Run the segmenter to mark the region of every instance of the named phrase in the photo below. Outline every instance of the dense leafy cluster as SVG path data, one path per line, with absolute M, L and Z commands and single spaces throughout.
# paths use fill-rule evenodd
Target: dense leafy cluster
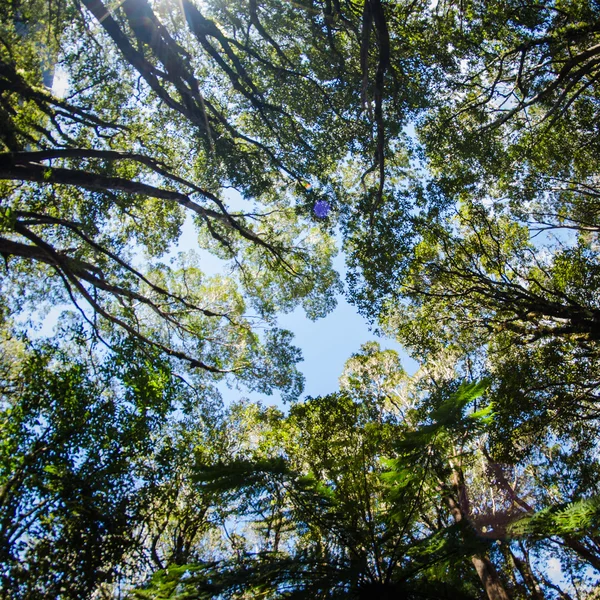
M 600 563 L 599 365 L 600 361 L 600 8 L 595 1 L 432 0 L 206 0 L 10 0 L 0 5 L 0 446 L 0 595 L 16 599 L 127 598 L 515 599 L 594 598 Z M 332 264 L 340 239 L 348 261 L 348 297 L 374 326 L 396 338 L 421 366 L 409 377 L 396 353 L 369 342 L 348 359 L 336 393 L 300 401 L 303 381 L 292 333 L 277 326 L 277 316 L 300 307 L 311 320 L 333 311 L 342 283 Z M 276 391 L 291 404 L 286 411 L 245 400 L 224 406 L 219 390 L 221 383 L 268 395 Z

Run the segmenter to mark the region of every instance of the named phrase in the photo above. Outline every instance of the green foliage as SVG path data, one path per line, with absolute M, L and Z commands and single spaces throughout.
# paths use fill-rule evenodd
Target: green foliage
M 232 0 L 187 1 L 19 0 L 0 6 L 0 234 L 3 352 L 0 362 L 0 579 L 4 596 L 19 598 L 143 597 L 148 598 L 484 598 L 491 600 L 584 596 L 588 566 L 600 570 L 597 509 L 600 478 L 598 454 L 599 280 L 599 12 L 597 3 L 578 0 L 538 3 L 474 0 L 429 2 Z M 310 320 L 332 311 L 342 284 L 333 268 L 338 230 L 348 259 L 349 297 L 374 324 L 397 338 L 422 366 L 413 378 L 403 371 L 398 354 L 368 342 L 347 361 L 337 393 L 296 403 L 304 385 L 291 332 L 277 328 L 277 315 L 301 307 Z M 243 401 L 225 408 L 219 402 L 218 382 L 291 401 L 288 413 Z M 55 339 L 32 341 L 31 330 L 47 310 L 62 311 Z M 174 245 L 191 224 L 201 254 L 173 252 Z M 545 565 L 555 554 L 572 582 L 567 594 Z M 201 265 L 208 251 L 223 262 L 223 272 L 210 278 Z M 313 213 L 319 200 L 332 206 L 326 219 Z
M 10 311 L 18 316 L 43 302 L 51 306 L 72 303 L 98 337 L 115 327 L 191 366 L 214 374 L 237 372 L 247 381 L 263 378 L 256 388 L 266 393 L 281 383 L 287 396 L 296 396 L 300 388 L 299 374 L 283 375 L 281 366 L 275 384 L 267 366 L 258 364 L 274 344 L 261 348 L 257 337 L 250 334 L 251 320 L 241 318 L 241 297 L 260 316 L 251 325 L 272 326 L 277 313 L 303 305 L 310 319 L 324 316 L 334 307 L 341 284 L 331 265 L 336 248 L 326 230 L 315 226 L 296 183 L 314 179 L 324 188 L 356 129 L 349 119 L 335 120 L 332 116 L 347 108 L 342 98 L 330 102 L 314 69 L 301 66 L 300 51 L 292 52 L 286 66 L 271 54 L 283 32 L 266 33 L 253 15 L 242 17 L 263 33 L 245 47 L 236 38 L 241 16 L 236 8 L 214 5 L 205 18 L 192 4 L 166 3 L 153 5 L 142 0 L 129 0 L 109 16 L 101 2 L 58 3 L 54 8 L 33 0 L 5 7 L 0 17 L 3 44 L 0 53 L 0 117 L 2 124 L 0 171 L 5 202 L 0 249 L 6 262 L 2 288 Z M 198 282 L 202 277 L 195 264 L 172 268 L 156 264 L 179 239 L 185 219 L 193 217 L 203 247 L 229 261 L 230 275 L 222 289 Z M 318 104 L 271 84 L 281 76 L 298 78 L 321 99 Z M 278 339 L 285 361 L 298 360 L 298 355 L 281 333 L 272 330 L 267 337 Z M 220 327 L 227 342 L 216 356 L 209 351 L 211 336 Z M 63 99 L 41 83 L 52 72 L 56 83 L 68 86 Z M 307 126 L 312 120 L 322 118 L 337 129 Z M 209 43 L 198 24 L 205 23 L 218 50 Z M 28 301 L 9 302 L 20 295 Z M 232 303 L 237 312 L 228 319 Z
M 555 535 L 571 536 L 592 535 L 597 535 L 600 524 L 600 499 L 596 496 L 591 498 L 581 500 L 564 505 L 548 507 L 530 516 L 525 517 L 512 524 L 509 531 L 512 536 L 524 536 L 547 537 Z
M 472 590 L 450 569 L 489 547 L 465 524 L 441 525 L 433 531 L 420 520 L 422 512 L 441 510 L 439 495 L 431 485 L 439 475 L 450 441 L 468 432 L 475 437 L 489 422 L 489 409 L 472 411 L 473 404 L 482 396 L 487 384 L 463 385 L 440 404 L 414 432 L 403 419 L 401 409 L 389 404 L 384 394 L 374 394 L 370 379 L 364 379 L 362 385 L 354 381 L 352 396 L 343 393 L 312 399 L 292 406 L 287 417 L 264 410 L 243 413 L 261 427 L 252 434 L 258 437 L 245 456 L 217 464 L 196 463 L 194 479 L 205 493 L 217 493 L 238 523 L 235 534 L 237 558 L 181 565 L 156 573 L 148 584 L 134 593 L 134 597 L 169 597 L 207 598 L 211 595 L 234 598 L 261 596 L 272 598 L 368 598 L 374 594 L 401 593 L 410 598 L 473 597 Z M 385 369 L 387 383 L 400 382 L 405 375 L 399 364 L 394 372 L 388 355 L 371 343 L 347 362 L 345 373 L 378 374 Z
M 124 555 L 136 542 L 130 530 L 140 517 L 138 499 L 143 486 L 138 469 L 141 457 L 152 450 L 152 438 L 164 423 L 180 391 L 165 362 L 148 354 L 141 360 L 139 348 L 126 344 L 95 366 L 48 343 L 35 344 L 14 339 L 3 339 L 0 468 L 0 485 L 3 520 L 1 530 L 3 573 L 2 593 L 8 597 L 87 597 L 100 583 L 112 581 Z

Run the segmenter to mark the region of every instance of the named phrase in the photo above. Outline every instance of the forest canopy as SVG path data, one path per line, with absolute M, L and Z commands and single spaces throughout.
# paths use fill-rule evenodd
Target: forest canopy
M 600 6 L 596 1 L 449 0 L 6 0 L 0 11 L 0 595 L 12 599 L 405 599 L 572 600 L 600 596 L 600 223 Z M 303 399 L 302 353 L 277 318 L 299 308 L 313 321 L 332 312 L 342 292 L 374 329 L 396 339 L 420 367 L 408 375 L 398 353 L 369 340 L 351 349 L 336 392 Z M 242 391 L 238 402 L 224 403 L 219 390 L 224 383 Z M 340 250 L 348 263 L 344 282 L 332 263 Z M 211 254 L 223 267 L 217 275 L 204 268 Z M 184 252 L 176 250 L 183 232 L 194 230 Z M 286 404 L 272 407 L 267 398 L 276 391 Z M 241 398 L 248 391 L 265 397 L 261 403 Z

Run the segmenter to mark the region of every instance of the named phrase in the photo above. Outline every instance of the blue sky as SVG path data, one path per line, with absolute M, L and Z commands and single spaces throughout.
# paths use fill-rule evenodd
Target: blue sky
M 378 337 L 370 331 L 366 320 L 358 314 L 355 308 L 347 302 L 343 295 L 339 295 L 337 307 L 324 318 L 312 321 L 305 316 L 303 309 L 299 307 L 291 313 L 280 315 L 278 319 L 278 326 L 294 332 L 294 344 L 301 349 L 304 360 L 297 366 L 306 379 L 303 397 L 324 395 L 338 390 L 338 379 L 342 372 L 345 361 L 365 343 L 374 340 L 378 341 L 383 349 L 393 349 L 399 352 L 404 369 L 412 375 L 419 365 L 407 355 L 396 341 L 390 338 Z M 184 224 L 179 242 L 169 254 L 173 256 L 176 252 L 193 250 L 201 256 L 201 269 L 208 275 L 222 272 L 226 267 L 226 263 L 197 246 L 197 234 L 192 218 L 188 217 Z M 243 389 L 230 389 L 223 383 L 220 387 L 225 402 L 232 402 L 244 397 L 267 405 L 274 404 L 282 406 L 278 393 L 268 397 L 261 394 L 250 393 Z M 39 315 L 40 319 L 39 326 L 29 329 L 32 335 L 52 335 L 58 319 L 63 310 L 73 308 L 69 305 L 61 305 L 52 308 L 48 313 Z M 344 281 L 346 270 L 344 256 L 340 252 L 334 261 L 334 266 Z
M 356 308 L 348 303 L 343 296 L 339 296 L 337 308 L 326 317 L 313 322 L 305 318 L 302 310 L 298 309 L 291 314 L 282 316 L 279 320 L 281 326 L 294 332 L 296 345 L 302 349 L 304 360 L 299 367 L 306 377 L 305 395 L 316 396 L 336 391 L 338 387 L 338 378 L 341 374 L 345 362 L 351 355 L 359 350 L 361 345 L 370 340 L 377 340 L 384 349 L 393 349 L 399 352 L 404 369 L 410 374 L 414 373 L 418 365 L 405 353 L 400 345 L 393 339 L 376 337 L 369 329 L 366 320 L 357 313 Z M 336 270 L 344 277 L 345 273 L 344 255 L 340 254 L 335 261 Z
M 318 396 L 338 391 L 338 379 L 342 372 L 345 361 L 365 343 L 374 340 L 378 341 L 384 349 L 393 349 L 399 352 L 404 369 L 412 375 L 419 365 L 407 355 L 395 340 L 376 336 L 370 331 L 366 320 L 358 314 L 355 308 L 347 302 L 343 295 L 339 295 L 337 308 L 324 318 L 313 321 L 307 319 L 302 309 L 298 308 L 290 314 L 279 315 L 278 325 L 293 332 L 295 345 L 301 349 L 305 360 L 298 367 L 305 377 L 305 387 L 303 396 Z M 200 251 L 195 243 L 197 236 L 191 217 L 184 224 L 180 241 L 174 251 L 185 251 L 193 249 L 200 254 L 203 271 L 208 274 L 218 273 L 225 267 L 225 263 L 205 251 Z M 220 389 L 226 401 L 234 401 L 242 397 L 259 400 L 264 404 L 274 404 L 281 405 L 278 395 L 269 397 L 240 390 L 229 389 L 223 384 Z M 334 261 L 334 266 L 344 280 L 346 270 L 344 256 L 340 252 Z

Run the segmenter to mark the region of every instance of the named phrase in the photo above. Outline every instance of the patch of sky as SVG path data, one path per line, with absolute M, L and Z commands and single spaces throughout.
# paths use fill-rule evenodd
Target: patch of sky
M 56 97 L 61 98 L 65 97 L 69 88 L 69 80 L 67 72 L 58 64 L 55 66 L 52 87 L 52 92 Z
M 533 564 L 534 570 L 544 573 L 548 580 L 560 588 L 566 593 L 564 597 L 582 598 L 579 592 L 583 586 L 588 592 L 595 588 L 598 584 L 598 579 L 595 570 L 590 566 L 584 568 L 576 576 L 570 569 L 566 573 L 559 558 L 545 556 L 533 556 Z M 580 580 L 576 589 L 574 584 L 575 579 Z
M 377 340 L 383 348 L 398 351 L 404 368 L 410 375 L 417 371 L 418 363 L 412 359 L 395 340 L 372 333 L 365 319 L 359 315 L 355 307 L 350 305 L 343 294 L 338 294 L 336 308 L 325 317 L 314 321 L 309 320 L 300 306 L 289 314 L 279 315 L 278 326 L 294 333 L 294 344 L 301 349 L 304 359 L 299 368 L 305 377 L 305 387 L 303 397 L 324 395 L 338 390 L 338 379 L 342 372 L 346 360 L 353 354 L 360 350 L 360 346 L 368 341 Z M 197 235 L 193 221 L 189 216 L 183 226 L 181 236 L 177 244 L 173 246 L 170 255 L 174 256 L 179 252 L 194 250 L 200 257 L 202 270 L 208 275 L 228 273 L 230 267 L 227 262 L 216 257 L 207 251 L 198 249 L 196 243 Z M 270 397 L 229 387 L 223 382 L 218 386 L 226 403 L 245 398 L 283 407 L 279 393 Z M 242 210 L 247 207 L 247 202 L 238 193 L 227 190 L 225 196 L 229 210 Z M 341 251 L 334 260 L 334 267 L 344 280 L 347 270 L 345 256 Z M 335 238 L 341 248 L 341 239 L 339 235 Z

